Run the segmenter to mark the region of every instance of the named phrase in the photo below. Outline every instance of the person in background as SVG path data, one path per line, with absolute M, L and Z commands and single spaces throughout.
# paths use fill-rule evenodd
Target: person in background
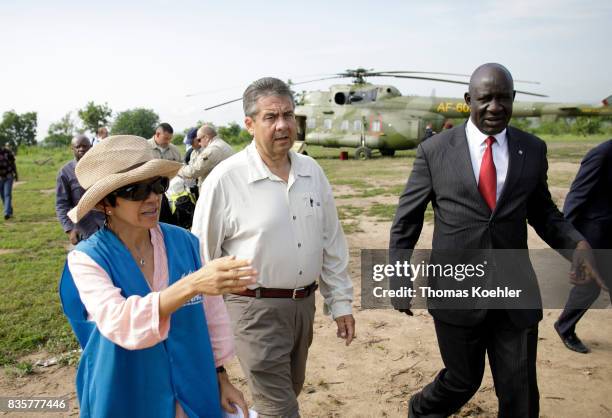
M 187 133 L 183 142 L 186 147 L 186 153 L 184 159 L 184 164 L 189 164 L 193 151 L 201 149 L 201 145 L 199 140 L 197 140 L 197 128 L 190 128 Z
M 436 134 L 437 133 L 433 131 L 433 127 L 431 123 L 428 123 L 426 126 L 425 130 L 425 134 L 422 140 L 423 141 Z
M 608 140 L 589 151 L 583 159 L 577 174 L 566 197 L 563 211 L 564 215 L 585 238 L 594 249 L 612 249 L 612 140 Z M 567 348 L 580 353 L 588 353 L 589 349 L 576 334 L 575 329 L 578 322 L 600 295 L 601 289 L 596 283 L 592 282 L 583 286 L 574 286 L 571 291 L 564 310 L 554 325 L 556 331 Z M 608 251 L 595 251 L 597 267 L 608 288 L 612 290 L 612 261 Z
M 198 184 L 201 186 L 205 179 L 215 166 L 225 159 L 231 156 L 234 152 L 231 146 L 218 136 L 216 131 L 211 125 L 203 125 L 198 129 L 196 140 L 201 144 L 201 150 L 197 155 L 192 157 L 188 165 L 183 166 L 177 175 L 185 179 L 197 179 Z
M 163 159 L 165 160 L 181 162 L 181 155 L 177 146 L 172 143 L 173 135 L 173 129 L 171 125 L 164 122 L 165 123 L 160 123 L 156 129 L 154 136 L 148 140 L 150 145 L 153 150 L 155 158 Z
M 153 151 L 154 158 L 178 162 L 182 161 L 179 149 L 171 142 L 173 137 L 173 129 L 171 125 L 165 122 L 159 124 L 153 137 L 148 140 L 148 142 Z M 159 221 L 175 225 L 179 222 L 172 213 L 167 197 L 163 193 L 162 198 L 160 216 Z
M 193 145 L 193 142 L 195 139 L 197 135 L 197 128 L 190 128 L 184 138 L 183 143 L 185 146 L 186 152 L 185 159 L 185 163 L 188 164 L 190 156 L 190 152 L 188 152 L 192 149 Z
M 68 212 L 76 206 L 85 191 L 76 178 L 75 169 L 77 162 L 92 148 L 89 139 L 84 135 L 78 135 L 72 138 L 71 147 L 74 157 L 74 159 L 65 164 L 59 171 L 56 180 L 56 202 L 55 206 L 57 217 L 63 229 L 72 245 L 76 245 L 80 241 L 88 238 L 100 229 L 104 223 L 104 214 L 98 211 L 92 211 L 84 217 L 78 224 L 74 224 L 68 216 Z
M 93 141 L 92 139 L 91 145 L 94 146 L 98 144 L 101 141 L 108 137 L 108 129 L 105 127 L 100 127 L 97 132 L 97 136 L 94 136 Z
M 0 195 L 4 208 L 4 219 L 7 220 L 13 216 L 12 197 L 12 193 L 13 183 L 18 180 L 17 168 L 16 167 L 15 155 L 9 147 L 7 143 L 2 147 L 0 147 Z

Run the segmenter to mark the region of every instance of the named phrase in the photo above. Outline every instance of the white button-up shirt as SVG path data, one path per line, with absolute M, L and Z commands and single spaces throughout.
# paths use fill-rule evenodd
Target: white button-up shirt
M 498 201 L 504 185 L 508 170 L 509 156 L 506 132 L 508 130 L 505 129 L 494 136 L 496 140 L 492 146 L 493 161 L 496 169 L 497 184 L 496 189 L 496 201 Z M 478 184 L 481 164 L 484 153 L 486 149 L 486 139 L 490 136 L 481 132 L 474 124 L 470 117 L 466 125 L 466 133 L 472 166 L 477 185 Z
M 241 259 L 252 259 L 254 268 L 259 271 L 256 287 L 292 289 L 307 286 L 320 278 L 320 289 L 325 301 L 325 312 L 331 311 L 334 318 L 351 313 L 352 292 L 352 282 L 348 275 L 348 252 L 346 240 L 338 218 L 331 187 L 322 169 L 312 158 L 289 151 L 291 167 L 287 183 L 270 171 L 261 158 L 254 141 L 245 149 L 220 163 L 207 177 L 202 186 L 193 221 L 192 232 L 199 237 L 204 261 L 232 254 Z

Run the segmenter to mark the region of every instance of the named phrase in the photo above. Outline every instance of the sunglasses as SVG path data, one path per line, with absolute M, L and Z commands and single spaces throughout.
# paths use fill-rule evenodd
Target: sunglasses
M 159 177 L 147 183 L 138 183 L 125 186 L 114 191 L 112 194 L 127 200 L 134 201 L 143 201 L 149 196 L 151 192 L 160 195 L 167 191 L 169 186 L 169 178 L 165 177 Z

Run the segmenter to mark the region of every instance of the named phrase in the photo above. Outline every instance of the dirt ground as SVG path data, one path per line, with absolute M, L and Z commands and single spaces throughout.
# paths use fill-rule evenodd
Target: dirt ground
M 359 298 L 360 290 L 359 277 L 360 273 L 359 248 L 387 248 L 390 223 L 359 216 L 359 226 L 361 231 L 348 235 L 351 257 L 350 271 L 355 285 L 355 316 L 357 323 L 357 339 L 347 348 L 335 335 L 335 327 L 330 318 L 322 315 L 322 300 L 318 294 L 314 341 L 311 347 L 305 388 L 299 399 L 303 417 L 405 417 L 407 413 L 407 399 L 432 379 L 442 366 L 438 350 L 431 316 L 425 311 L 417 311 L 413 318 L 388 310 L 361 310 Z M 583 355 L 566 350 L 551 326 L 559 314 L 559 310 L 546 310 L 539 328 L 538 377 L 541 400 L 541 416 L 553 418 L 568 417 L 612 417 L 612 309 L 591 310 L 579 324 L 579 335 L 592 350 L 591 354 Z M 69 413 L 55 414 L 47 413 L 43 416 L 78 416 L 78 409 L 74 389 L 75 367 L 52 366 L 47 368 L 35 367 L 34 374 L 21 378 L 0 374 L 0 393 L 4 396 L 60 396 L 68 399 L 71 409 Z M 488 367 L 479 392 L 456 416 L 461 417 L 496 417 L 497 403 L 491 376 Z M 398 199 L 374 198 L 365 199 L 345 199 L 340 203 L 363 207 L 375 201 L 381 203 L 395 203 Z M 229 367 L 229 373 L 248 396 L 248 390 L 238 364 L 235 360 Z M 417 247 L 430 248 L 433 226 L 426 224 Z M 529 243 L 531 248 L 547 248 L 545 244 L 530 230 Z M 561 204 L 567 189 L 551 188 L 556 201 Z M 551 165 L 551 169 L 575 171 L 578 166 L 574 164 L 569 167 Z M 39 353 L 28 358 L 34 360 L 49 357 L 46 353 Z M 13 416 L 24 417 L 28 415 L 21 413 Z

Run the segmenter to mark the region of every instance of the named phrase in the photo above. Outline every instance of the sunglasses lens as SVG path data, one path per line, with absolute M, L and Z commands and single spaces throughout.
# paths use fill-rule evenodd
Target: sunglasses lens
M 169 179 L 166 177 L 161 177 L 149 183 L 144 183 L 129 185 L 116 191 L 117 196 L 133 201 L 141 201 L 147 199 L 151 192 L 158 194 L 162 194 L 168 189 L 169 183 Z

